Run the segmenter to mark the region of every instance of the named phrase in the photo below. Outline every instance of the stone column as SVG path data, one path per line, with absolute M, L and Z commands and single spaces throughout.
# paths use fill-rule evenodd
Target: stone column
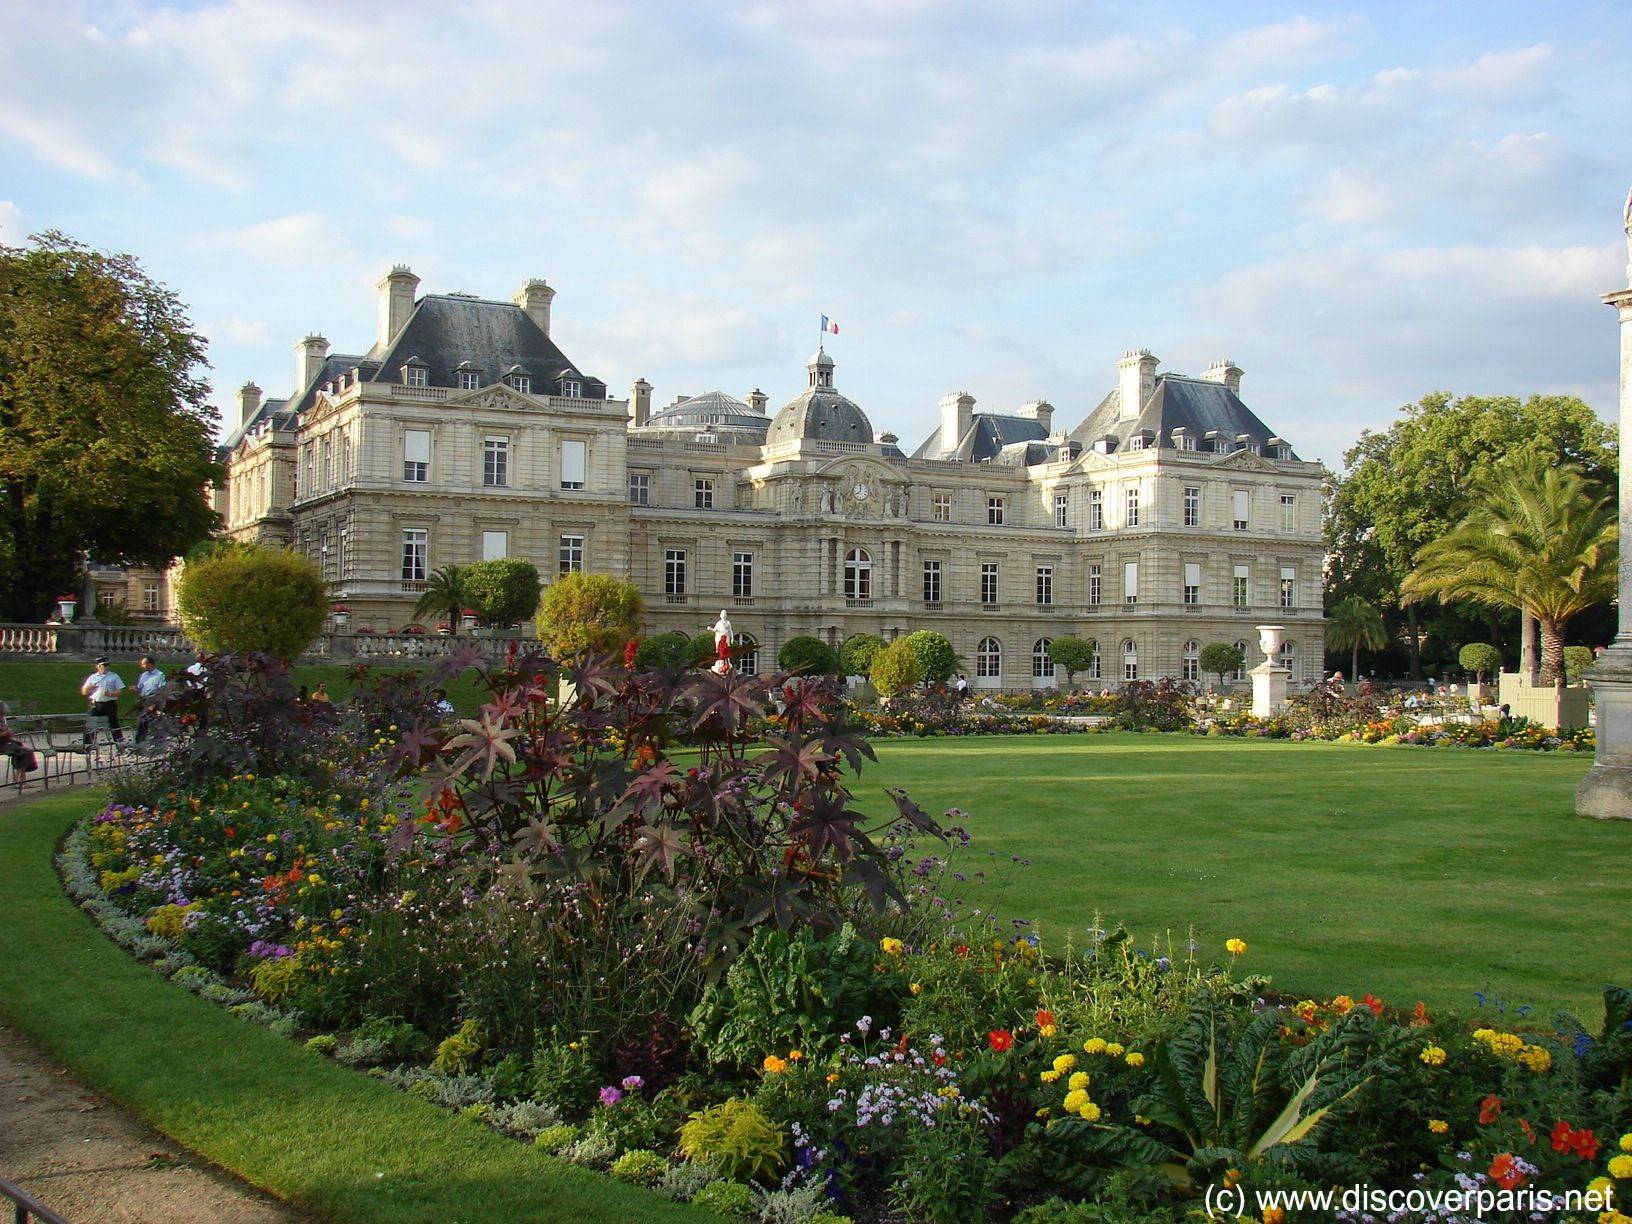
M 1279 664 L 1278 653 L 1284 634 L 1284 627 L 1279 625 L 1255 625 L 1259 633 L 1260 648 L 1265 656 L 1264 662 L 1249 671 L 1253 695 L 1252 714 L 1259 718 L 1269 718 L 1277 715 L 1285 709 L 1290 671 Z
M 1632 473 L 1623 461 L 1619 479 L 1619 527 L 1623 550 L 1619 570 L 1618 632 L 1613 643 L 1587 673 L 1596 703 L 1596 762 L 1577 789 L 1576 812 L 1596 818 L 1632 820 L 1632 567 L 1625 554 L 1627 540 L 1632 537 Z M 1619 433 L 1621 455 L 1632 454 L 1632 192 L 1629 196 L 1624 216 L 1628 245 L 1627 287 L 1604 295 L 1603 301 L 1618 311 L 1620 340 Z

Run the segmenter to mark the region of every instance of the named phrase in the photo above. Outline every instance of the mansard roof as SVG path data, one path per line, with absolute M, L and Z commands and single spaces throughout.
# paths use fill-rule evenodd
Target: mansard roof
M 719 390 L 711 390 L 681 400 L 653 412 L 644 428 L 705 431 L 728 431 L 754 434 L 761 441 L 771 423 L 770 418 L 743 401 Z
M 1070 435 L 1071 440 L 1090 448 L 1103 437 L 1115 438 L 1119 449 L 1131 435 L 1146 431 L 1158 447 L 1173 448 L 1173 430 L 1183 428 L 1195 438 L 1197 449 L 1205 449 L 1205 437 L 1215 431 L 1229 440 L 1229 449 L 1234 451 L 1237 439 L 1244 434 L 1264 450 L 1275 435 L 1224 383 L 1169 373 L 1158 376 L 1153 392 L 1136 418 L 1121 421 L 1118 391 L 1113 390 Z
M 949 458 L 976 462 L 996 459 L 1007 448 L 1019 443 L 1043 442 L 1050 432 L 1037 419 L 1015 415 L 973 413 L 969 431 L 957 442 L 952 454 L 943 454 L 939 425 L 913 454 L 913 458 Z M 1040 457 L 1033 462 L 1044 462 Z

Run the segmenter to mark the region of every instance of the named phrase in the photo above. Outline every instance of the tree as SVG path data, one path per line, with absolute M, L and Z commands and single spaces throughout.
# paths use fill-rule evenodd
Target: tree
M 1065 671 L 1067 687 L 1071 687 L 1075 673 L 1091 670 L 1094 651 L 1093 646 L 1087 641 L 1072 635 L 1053 639 L 1049 651 L 1049 657 L 1054 666 Z
M 836 675 L 840 666 L 837 653 L 831 646 L 817 638 L 807 635 L 798 635 L 788 640 L 778 652 L 778 663 L 784 670 L 800 672 L 813 675 Z
M 1581 682 L 1587 669 L 1594 663 L 1596 656 L 1590 646 L 1566 646 L 1563 651 L 1563 658 L 1567 682 L 1573 685 Z
M 1461 648 L 1458 655 L 1458 664 L 1466 672 L 1474 674 L 1477 683 L 1483 684 L 1486 677 L 1499 672 L 1503 661 L 1501 651 L 1490 643 L 1476 642 L 1469 642 Z
M 1617 510 L 1613 496 L 1574 464 L 1559 464 L 1549 456 L 1535 453 L 1512 456 L 1479 478 L 1474 491 L 1473 508 L 1449 533 L 1418 550 L 1415 569 L 1402 585 L 1402 597 L 1410 603 L 1429 597 L 1468 600 L 1489 607 L 1514 609 L 1536 618 L 1541 632 L 1541 682 L 1552 685 L 1564 679 L 1564 632 L 1570 618 L 1616 594 Z
M 54 231 L 34 237 L 29 248 L 0 247 L 0 620 L 38 620 L 60 592 L 76 590 L 78 569 L 87 552 L 107 563 L 164 567 L 219 528 L 208 488 L 223 476 L 214 459 L 217 412 L 205 403 L 204 340 L 193 331 L 181 302 L 128 256 L 97 253 Z
M 528 560 L 505 558 L 471 563 L 461 571 L 465 602 L 490 626 L 511 626 L 531 618 L 540 605 L 540 580 L 537 568 Z
M 876 634 L 858 633 L 847 637 L 841 645 L 839 651 L 841 674 L 848 676 L 869 676 L 871 665 L 875 657 L 885 646 L 884 640 Z
M 1611 481 L 1618 469 L 1613 430 L 1577 398 L 1560 396 L 1454 398 L 1440 391 L 1402 409 L 1400 417 L 1384 432 L 1365 431 L 1344 457 L 1345 474 L 1331 485 L 1327 502 L 1326 531 L 1329 554 L 1327 592 L 1331 605 L 1354 595 L 1378 608 L 1404 629 L 1413 678 L 1420 678 L 1422 628 L 1416 603 L 1402 599 L 1402 586 L 1421 547 L 1449 532 L 1471 509 L 1470 491 L 1477 478 L 1509 454 L 1536 453 L 1556 464 L 1577 464 L 1589 479 Z M 1492 638 L 1499 628 L 1490 620 Z
M 1326 639 L 1329 646 L 1339 651 L 1346 649 L 1351 651 L 1350 680 L 1358 679 L 1358 654 L 1362 648 L 1374 651 L 1384 649 L 1390 640 L 1384 620 L 1377 608 L 1356 596 L 1351 596 L 1338 602 L 1329 612 L 1326 629 Z
M 1224 686 L 1226 674 L 1235 673 L 1244 666 L 1245 652 L 1239 647 L 1231 643 L 1217 642 L 1204 647 L 1199 655 L 1198 666 L 1203 672 L 1217 675 L 1220 689 Z
M 618 652 L 637 634 L 644 611 L 643 601 L 635 585 L 610 576 L 578 572 L 562 575 L 546 588 L 538 606 L 537 633 L 549 653 L 560 659 L 586 651 L 602 653 Z
M 640 642 L 636 652 L 635 665 L 638 670 L 645 671 L 657 670 L 680 671 L 694 665 L 692 641 L 684 632 L 670 631 L 649 637 Z
M 175 596 L 182 625 L 192 643 L 209 653 L 261 652 L 292 661 L 319 635 L 328 612 L 328 589 L 314 560 L 288 549 L 260 546 L 228 545 L 195 553 L 184 564 Z
M 457 634 L 459 621 L 467 602 L 466 597 L 464 571 L 458 565 L 450 565 L 433 570 L 427 578 L 426 587 L 413 609 L 412 616 L 416 622 L 445 612 L 450 620 L 450 633 Z
M 906 641 L 917 656 L 921 678 L 927 684 L 946 683 L 957 670 L 959 662 L 958 657 L 949 639 L 937 632 L 929 630 L 920 630 L 907 635 L 902 640 Z
M 917 655 L 904 637 L 874 652 L 868 676 L 873 686 L 882 698 L 887 701 L 917 684 L 921 676 Z

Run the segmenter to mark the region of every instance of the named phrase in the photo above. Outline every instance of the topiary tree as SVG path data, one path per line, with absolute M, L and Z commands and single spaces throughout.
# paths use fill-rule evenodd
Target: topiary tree
M 1049 657 L 1054 666 L 1065 671 L 1067 687 L 1071 687 L 1075 673 L 1091 670 L 1094 651 L 1092 645 L 1086 640 L 1071 635 L 1053 639 L 1049 651 Z
M 645 606 L 635 585 L 610 576 L 577 572 L 562 575 L 546 588 L 538 605 L 537 634 L 549 653 L 560 659 L 586 651 L 602 653 L 617 652 L 638 632 Z
M 885 648 L 885 642 L 880 636 L 866 633 L 857 633 L 846 638 L 839 648 L 839 655 L 841 674 L 847 676 L 869 676 L 871 666 L 878 653 Z
M 787 640 L 778 653 L 778 663 L 785 670 L 814 675 L 836 675 L 840 667 L 838 654 L 831 646 L 817 638 L 807 635 L 800 635 Z
M 928 630 L 918 630 L 899 640 L 907 642 L 917 658 L 921 680 L 928 684 L 944 683 L 952 677 L 959 665 L 959 659 L 949 639 L 937 632 Z
M 512 626 L 532 617 L 539 605 L 540 576 L 532 562 L 515 558 L 505 558 L 471 563 L 459 571 L 461 589 L 467 604 L 490 626 Z
M 875 652 L 868 674 L 873 686 L 880 696 L 887 701 L 917 684 L 922 675 L 917 655 L 904 637 Z
M 177 610 L 188 637 L 198 648 L 211 653 L 263 652 L 289 661 L 297 656 L 319 635 L 328 612 L 328 589 L 314 560 L 285 548 L 233 545 L 211 549 L 188 559 L 177 585 Z
M 1474 642 L 1463 645 L 1458 654 L 1458 663 L 1463 670 L 1474 674 L 1478 683 L 1483 684 L 1486 676 L 1499 672 L 1503 662 L 1500 650 L 1491 644 L 1480 642 Z
M 1587 669 L 1591 667 L 1596 657 L 1595 653 L 1591 648 L 1584 646 L 1568 646 L 1564 648 L 1563 655 L 1567 683 L 1572 684 L 1580 683 Z
M 670 631 L 649 637 L 640 642 L 636 652 L 635 667 L 642 671 L 661 670 L 676 671 L 685 669 L 695 664 L 693 642 L 686 634 L 676 631 Z
M 1220 642 L 1209 644 L 1200 652 L 1198 665 L 1203 672 L 1216 675 L 1221 688 L 1225 682 L 1225 675 L 1239 670 L 1244 664 L 1244 651 L 1233 644 Z

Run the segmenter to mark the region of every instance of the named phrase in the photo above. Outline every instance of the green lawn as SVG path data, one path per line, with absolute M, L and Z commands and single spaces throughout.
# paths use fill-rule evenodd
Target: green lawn
M 706 1220 L 706 1214 L 553 1160 L 480 1124 L 418 1100 L 244 1021 L 160 978 L 110 943 L 63 894 L 50 858 L 69 824 L 98 804 L 95 792 L 82 792 L 0 809 L 0 1017 L 89 1082 L 180 1143 L 323 1219 L 358 1222 L 535 1220 L 626 1221 Z
M 1035 918 L 1049 936 L 1083 939 L 1097 912 L 1104 927 L 1123 922 L 1142 939 L 1171 935 L 1181 952 L 1191 925 L 1205 955 L 1221 957 L 1222 940 L 1238 935 L 1251 945 L 1242 969 L 1272 974 L 1278 987 L 1298 994 L 1375 993 L 1391 1003 L 1473 1007 L 1473 991 L 1490 989 L 1512 1004 L 1577 1008 L 1597 1022 L 1603 982 L 1632 983 L 1632 826 L 1574 817 L 1572 790 L 1591 762 L 1587 757 L 1121 734 L 1109 735 L 877 741 L 880 763 L 864 771 L 858 792 L 872 813 L 889 809 L 876 787 L 900 784 L 928 811 L 963 808 L 978 857 L 1023 855 L 1032 865 L 1015 870 L 1000 897 L 1003 914 Z

